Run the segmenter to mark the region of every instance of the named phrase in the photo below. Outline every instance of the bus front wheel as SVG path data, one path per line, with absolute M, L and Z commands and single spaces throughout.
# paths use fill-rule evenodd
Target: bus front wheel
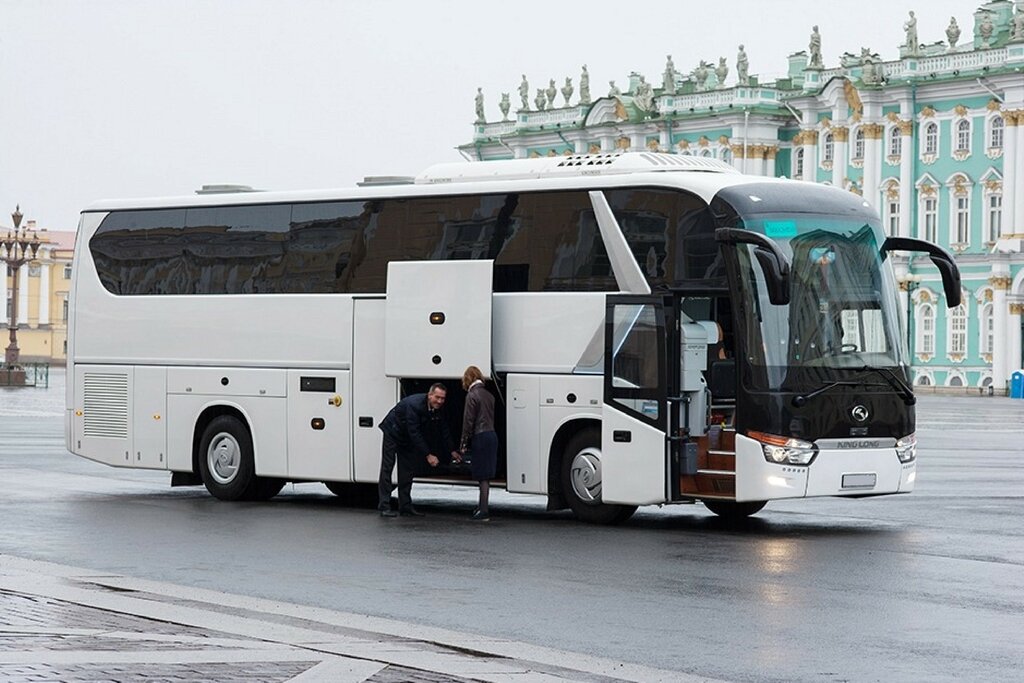
M 199 457 L 199 469 L 204 484 L 209 492 L 218 499 L 228 501 L 242 500 L 253 496 L 260 483 L 255 474 L 252 439 L 248 429 L 241 421 L 231 415 L 221 415 L 212 420 L 204 431 L 200 442 Z
M 603 503 L 601 495 L 602 485 L 601 458 L 601 436 L 598 428 L 587 428 L 580 431 L 569 440 L 563 453 L 561 467 L 561 482 L 563 494 L 575 516 L 582 521 L 597 524 L 618 524 L 629 518 L 636 510 L 636 506 L 631 506 Z
M 767 501 L 758 501 L 740 502 L 706 499 L 702 501 L 707 509 L 718 516 L 726 520 L 733 521 L 738 521 L 746 518 L 758 512 L 765 506 Z

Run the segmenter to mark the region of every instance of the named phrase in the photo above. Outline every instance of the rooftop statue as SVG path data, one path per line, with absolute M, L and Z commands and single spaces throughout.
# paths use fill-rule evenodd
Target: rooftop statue
M 587 105 L 591 104 L 591 97 L 589 83 L 589 74 L 585 63 L 582 67 L 582 71 L 580 76 L 579 87 L 580 105 Z
M 555 100 L 558 91 L 554 79 L 549 79 L 549 85 L 545 92 L 547 101 L 547 108 L 551 109 L 555 107 Z
M 637 109 L 645 113 L 653 110 L 654 102 L 654 95 L 652 86 L 646 82 L 645 78 L 641 75 L 635 91 L 633 95 L 633 102 Z
M 990 42 L 994 29 L 990 12 L 985 12 L 979 27 L 979 35 L 981 39 L 980 49 L 988 49 L 990 46 Z
M 729 69 L 727 65 L 725 57 L 720 57 L 718 65 L 715 69 L 715 73 L 719 88 L 723 88 L 726 79 L 728 75 Z
M 484 110 L 484 97 L 482 92 L 482 88 L 478 87 L 477 93 L 475 97 L 476 123 L 480 124 L 486 122 Z
M 541 88 L 537 89 L 537 94 L 535 98 L 535 106 L 538 111 L 542 111 L 545 109 L 546 101 L 545 90 Z
M 1013 16 L 1011 41 L 1024 41 L 1024 10 L 1018 6 L 1018 9 Z
M 954 50 L 961 34 L 961 31 L 956 21 L 955 17 L 951 17 L 950 23 L 946 30 L 946 36 L 949 44 L 950 52 Z
M 910 11 L 908 20 L 904 23 L 903 27 L 906 34 L 906 45 L 909 54 L 914 55 L 918 52 L 919 44 L 917 29 L 917 20 L 913 11 Z
M 692 73 L 694 77 L 698 91 L 707 90 L 707 83 L 710 73 L 709 66 L 704 60 L 700 60 L 698 67 L 696 67 Z
M 518 91 L 521 101 L 521 110 L 529 110 L 529 105 L 528 97 L 529 91 L 529 85 L 525 74 L 523 74 L 521 83 L 518 89 Z
M 809 68 L 823 68 L 823 64 L 821 50 L 821 37 L 817 25 L 813 25 L 809 46 L 810 55 Z
M 665 70 L 663 73 L 663 89 L 665 94 L 675 94 L 675 70 L 673 61 L 671 55 L 667 55 L 667 60 Z
M 510 97 L 509 93 L 502 93 L 501 99 L 499 104 L 499 108 L 502 113 L 503 118 L 501 119 L 504 121 L 508 121 L 508 114 L 511 106 L 510 101 Z
M 740 44 L 738 48 L 737 63 L 737 71 L 738 85 L 745 86 L 749 84 L 748 69 L 749 65 L 747 56 L 744 49 L 744 45 Z
M 620 88 L 616 85 L 614 80 L 609 80 L 610 89 L 607 97 L 617 98 L 621 97 L 622 93 Z

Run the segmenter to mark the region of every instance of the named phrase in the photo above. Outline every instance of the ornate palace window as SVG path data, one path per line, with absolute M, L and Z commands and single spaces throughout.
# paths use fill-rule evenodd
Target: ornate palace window
M 949 310 L 949 322 L 947 332 L 947 354 L 951 360 L 963 360 L 967 352 L 967 312 L 965 302 Z
M 955 249 L 962 251 L 970 245 L 971 225 L 971 202 L 972 184 L 969 178 L 963 173 L 954 174 L 946 183 L 949 193 L 950 219 L 950 231 L 949 235 L 950 245 Z
M 990 362 L 994 348 L 994 333 L 993 304 L 987 303 L 982 306 L 980 313 L 980 350 L 982 355 L 986 357 Z
M 935 352 L 935 306 L 930 303 L 922 303 L 917 307 L 916 324 L 915 346 L 917 355 L 932 357 Z
M 794 150 L 793 159 L 792 177 L 796 179 L 802 179 L 804 174 L 804 151 L 803 147 L 798 147 Z
M 971 123 L 969 119 L 964 118 L 955 122 L 955 143 L 953 153 L 955 159 L 962 161 L 969 157 L 971 152 Z
M 930 122 L 925 126 L 923 138 L 923 154 L 927 156 L 934 156 L 938 154 L 939 128 L 937 122 Z
M 893 163 L 897 163 L 902 153 L 902 137 L 900 128 L 897 124 L 889 128 L 888 135 L 888 153 L 889 161 Z

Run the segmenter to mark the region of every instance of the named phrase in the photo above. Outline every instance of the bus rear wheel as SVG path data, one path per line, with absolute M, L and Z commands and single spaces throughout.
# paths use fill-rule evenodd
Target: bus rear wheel
M 574 514 L 579 520 L 589 523 L 610 525 L 620 523 L 628 519 L 636 510 L 636 506 L 630 506 L 604 503 L 601 497 L 602 483 L 601 460 L 601 436 L 598 428 L 585 428 L 570 439 L 562 455 L 561 472 L 561 482 L 563 494 Z
M 707 509 L 723 519 L 731 521 L 737 521 L 745 519 L 757 513 L 765 506 L 767 501 L 758 501 L 740 502 L 706 499 L 702 501 Z
M 326 481 L 325 485 L 332 493 L 338 497 L 342 505 L 350 507 L 365 508 L 375 508 L 378 504 L 378 487 L 373 484 Z
M 258 479 L 255 475 L 252 440 L 248 428 L 238 419 L 229 415 L 222 415 L 213 419 L 203 432 L 199 450 L 199 467 L 202 480 L 208 491 L 216 498 L 227 501 L 268 498 L 276 494 L 281 487 L 271 493 L 271 487 L 265 487 L 266 481 Z

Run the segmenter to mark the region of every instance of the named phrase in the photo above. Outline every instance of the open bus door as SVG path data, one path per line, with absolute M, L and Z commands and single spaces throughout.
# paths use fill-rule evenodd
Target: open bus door
M 634 295 L 608 295 L 606 307 L 603 403 L 602 412 L 602 500 L 607 503 L 638 505 L 665 502 L 672 497 L 670 485 L 674 452 L 677 445 L 668 436 L 676 432 L 678 416 L 672 399 L 679 363 L 668 355 L 667 350 L 672 348 L 678 356 L 678 339 L 673 344 L 676 316 L 673 297 Z

